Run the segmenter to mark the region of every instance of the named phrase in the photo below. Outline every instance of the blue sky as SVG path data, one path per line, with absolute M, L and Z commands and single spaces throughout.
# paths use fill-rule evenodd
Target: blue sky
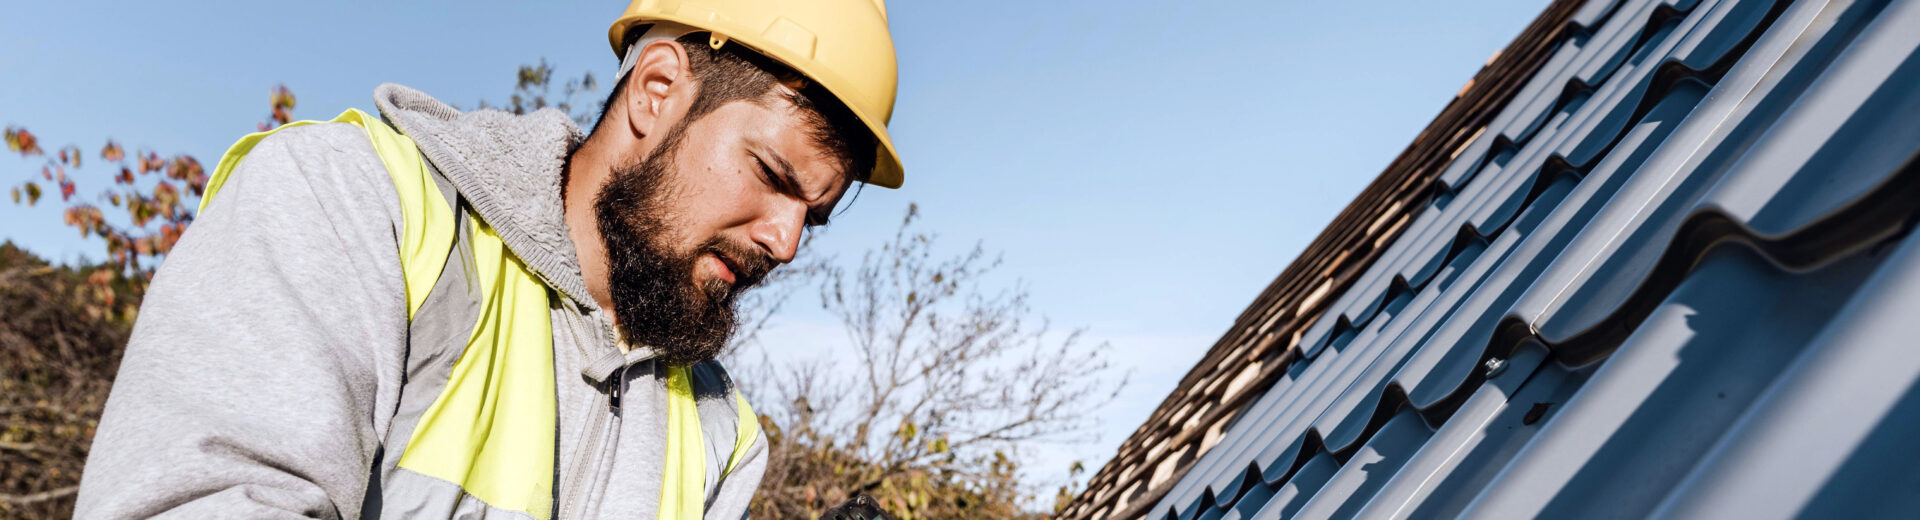
M 1032 460 L 1046 480 L 1077 458 L 1097 468 L 1160 401 L 1259 291 L 1418 133 L 1472 75 L 1546 6 L 1546 0 L 1469 0 L 1450 2 L 1159 2 L 1125 1 L 957 2 L 919 0 L 888 6 L 902 74 L 891 130 L 908 170 L 904 190 L 867 189 L 822 237 L 821 251 L 851 258 L 889 236 L 907 202 L 920 203 L 926 225 L 954 249 L 979 241 L 1005 255 L 1004 282 L 1025 281 L 1035 308 L 1061 326 L 1086 326 L 1090 337 L 1113 343 L 1115 363 L 1133 372 L 1133 385 L 1104 411 L 1099 441 L 1049 448 Z M 547 58 L 561 79 L 590 70 L 605 81 L 616 66 L 604 34 L 623 2 L 220 2 L 185 8 L 166 2 L 30 2 L 9 6 L 0 29 L 0 123 L 28 127 L 49 147 L 73 143 L 92 154 L 110 136 L 129 146 L 212 159 L 266 116 L 268 90 L 283 82 L 298 95 L 297 119 L 325 119 L 350 106 L 372 111 L 370 90 L 381 81 L 407 84 L 461 106 L 506 99 L 515 67 Z M 57 203 L 35 209 L 0 203 L 0 235 L 57 260 L 102 257 L 103 248 L 58 225 Z M 801 310 L 784 317 L 772 335 L 811 343 L 832 329 L 828 318 Z M 9 187 L 38 173 L 37 161 L 0 158 L 0 180 Z M 82 195 L 105 185 L 105 169 L 81 169 Z M 804 293 L 792 308 L 812 308 Z

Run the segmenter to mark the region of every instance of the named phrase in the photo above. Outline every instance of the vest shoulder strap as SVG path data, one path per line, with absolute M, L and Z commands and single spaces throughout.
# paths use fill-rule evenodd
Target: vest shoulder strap
M 243 158 L 262 140 L 280 130 L 327 122 L 351 124 L 362 128 L 395 185 L 404 219 L 399 238 L 399 252 L 407 295 L 409 320 L 413 317 L 438 279 L 454 241 L 457 224 L 453 208 L 446 193 L 438 186 L 414 142 L 377 118 L 357 109 L 349 109 L 331 121 L 297 121 L 268 131 L 249 134 L 238 141 L 224 154 L 207 183 L 199 210 L 204 212 Z
M 703 514 L 707 495 L 707 442 L 713 440 L 702 429 L 693 367 L 682 365 L 670 365 L 666 367 L 668 395 L 665 470 L 658 519 L 698 519 Z M 734 412 L 734 441 L 724 466 L 719 466 L 720 477 L 731 475 L 738 468 L 760 432 L 757 416 L 744 398 L 724 375 L 718 375 L 721 381 L 707 381 L 730 394 Z M 706 372 L 711 377 L 717 372 Z

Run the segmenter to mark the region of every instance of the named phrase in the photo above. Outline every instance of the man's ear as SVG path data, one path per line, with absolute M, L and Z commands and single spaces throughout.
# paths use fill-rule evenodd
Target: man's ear
M 677 41 L 663 39 L 650 42 L 636 51 L 641 53 L 632 72 L 628 75 L 623 103 L 630 129 L 636 138 L 643 138 L 666 129 L 663 115 L 672 112 L 675 95 L 691 87 L 689 61 L 686 51 Z

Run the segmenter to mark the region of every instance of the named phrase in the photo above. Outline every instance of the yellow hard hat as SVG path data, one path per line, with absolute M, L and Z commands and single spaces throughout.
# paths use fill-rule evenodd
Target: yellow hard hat
M 610 29 L 608 37 L 617 56 L 626 52 L 622 45 L 631 29 L 659 22 L 672 22 L 711 32 L 710 43 L 715 49 L 732 40 L 791 67 L 828 90 L 852 111 L 872 133 L 878 142 L 875 169 L 864 179 L 866 183 L 896 189 L 903 183 L 903 166 L 886 129 L 894 104 L 898 82 L 896 58 L 882 0 L 634 0 Z

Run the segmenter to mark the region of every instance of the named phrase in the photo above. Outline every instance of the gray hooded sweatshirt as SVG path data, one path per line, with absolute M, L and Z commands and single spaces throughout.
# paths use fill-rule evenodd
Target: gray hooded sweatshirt
M 381 494 L 420 476 L 393 467 L 429 392 L 408 392 L 408 385 L 444 385 L 449 360 L 410 348 L 410 338 L 439 333 L 410 322 L 397 246 L 404 221 L 394 183 L 359 126 L 331 123 L 285 129 L 260 142 L 233 173 L 216 199 L 173 249 L 149 288 L 84 470 L 77 510 L 79 518 L 528 517 L 479 504 L 472 497 L 399 504 Z M 651 518 L 659 511 L 666 446 L 666 371 L 643 346 L 623 353 L 607 314 L 588 295 L 563 216 L 559 179 L 567 154 L 584 136 L 566 114 L 549 109 L 522 116 L 495 111 L 460 112 L 418 91 L 389 83 L 374 91 L 381 114 L 416 143 L 449 194 L 456 192 L 461 207 L 494 227 L 504 242 L 554 293 L 551 313 L 557 405 L 553 518 Z M 735 439 L 731 396 L 732 383 L 714 362 L 695 366 L 694 382 L 707 448 L 706 518 L 742 518 L 766 467 L 765 435 L 755 438 L 736 470 L 721 476 Z

